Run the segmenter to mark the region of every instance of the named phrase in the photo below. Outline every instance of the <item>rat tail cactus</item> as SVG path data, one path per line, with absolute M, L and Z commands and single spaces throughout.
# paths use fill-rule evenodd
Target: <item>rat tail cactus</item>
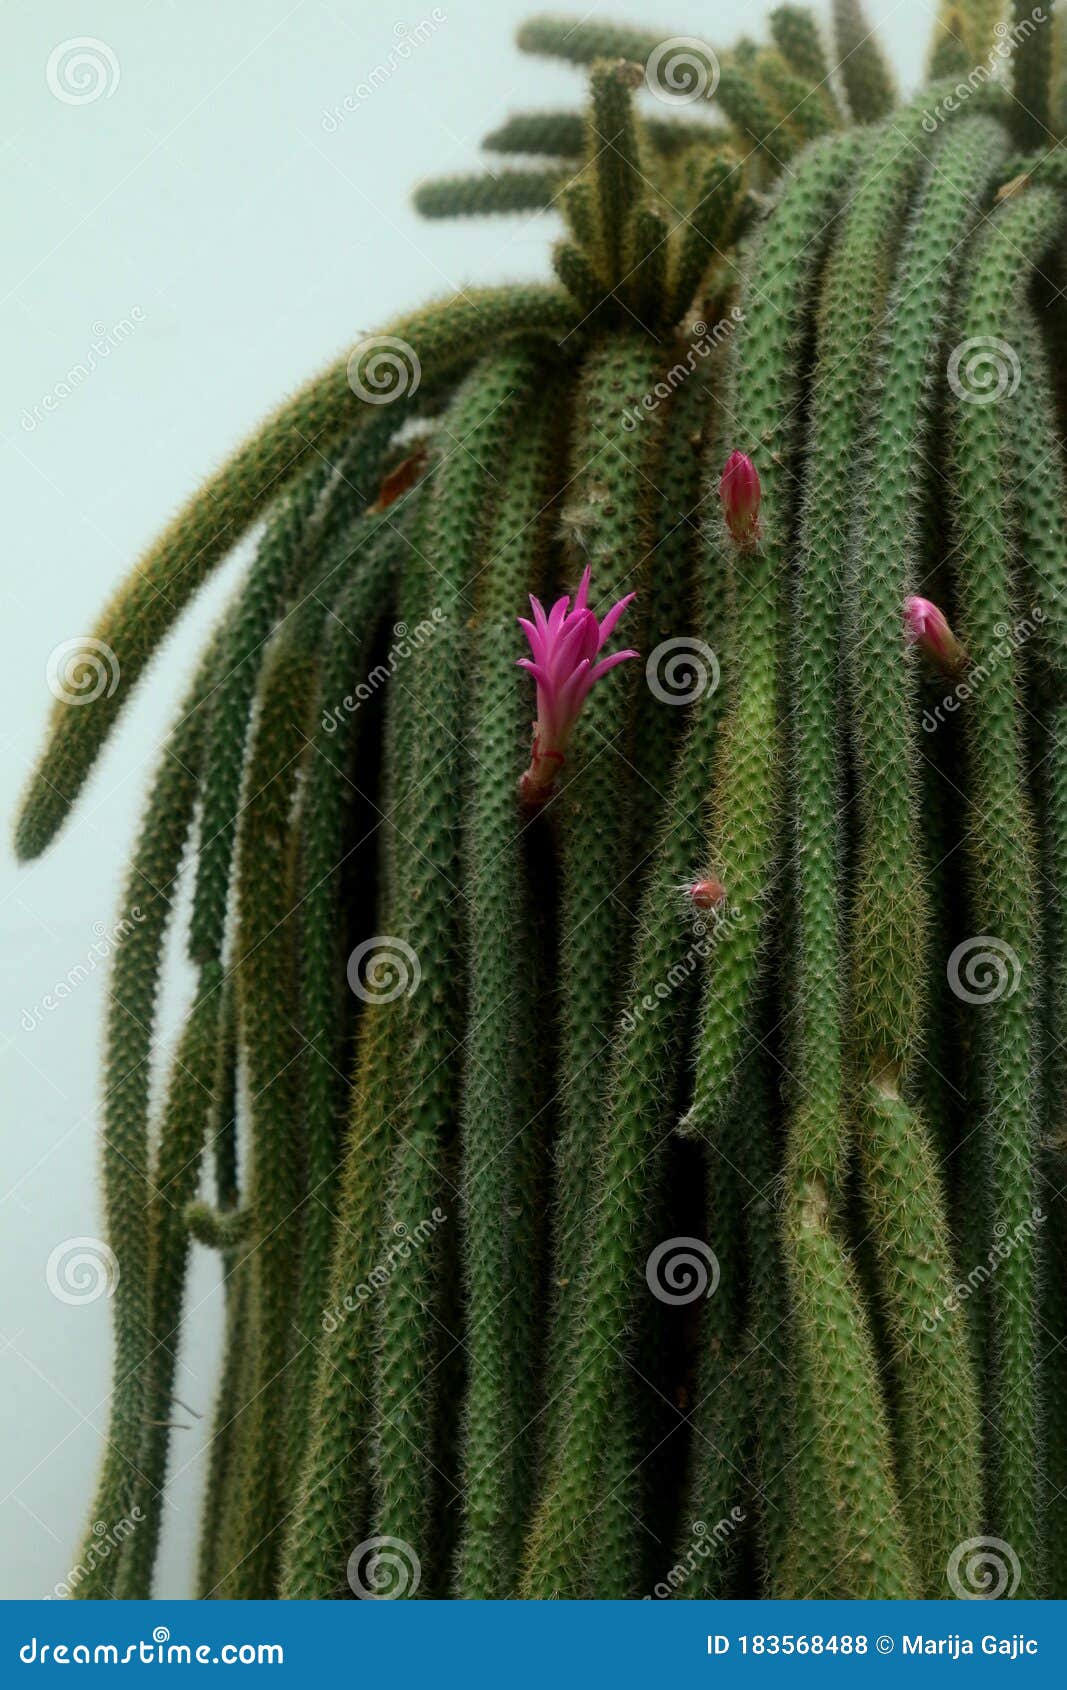
M 102 1158 L 107 1240 L 116 1257 L 114 1392 L 92 1520 L 140 1522 L 106 1559 L 88 1557 L 79 1596 L 149 1597 L 173 1456 L 170 1423 L 191 1243 L 218 1251 L 228 1311 L 199 1553 L 198 1594 L 231 1597 L 1067 1597 L 1065 1301 L 1067 1244 L 1067 488 L 1063 450 L 1067 116 L 1054 9 L 944 0 L 923 92 L 903 105 L 857 0 L 834 0 L 831 38 L 803 7 L 779 6 L 765 44 L 712 45 L 588 20 L 533 19 L 519 46 L 590 67 L 587 110 L 514 114 L 488 137 L 493 173 L 424 183 L 416 202 L 429 218 L 554 210 L 556 283 L 471 291 L 395 321 L 343 354 L 242 444 L 140 559 L 73 663 L 16 827 L 19 854 L 37 856 L 61 829 L 136 682 L 197 590 L 252 527 L 262 532 L 166 739 L 129 864 L 107 1026 Z M 168 944 L 185 944 L 197 977 L 168 1076 L 152 1084 Z M 119 679 L 77 710 L 102 645 Z

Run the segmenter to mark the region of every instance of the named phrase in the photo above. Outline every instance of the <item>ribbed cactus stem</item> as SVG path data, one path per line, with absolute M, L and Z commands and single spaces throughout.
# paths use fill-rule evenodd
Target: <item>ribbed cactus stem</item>
M 766 1087 L 761 1073 L 762 1052 L 757 1048 L 742 1077 L 738 1101 L 715 1144 L 704 1146 L 705 1186 L 704 1236 L 718 1266 L 718 1284 L 711 1277 L 701 1313 L 686 1493 L 676 1548 L 676 1560 L 685 1555 L 687 1546 L 710 1530 L 713 1552 L 706 1555 L 678 1593 L 686 1598 L 718 1599 L 730 1594 L 728 1577 L 741 1545 L 734 1510 L 747 1517 L 752 1503 L 747 1471 L 753 1428 L 740 1406 L 755 1397 L 758 1359 L 750 1330 L 746 1330 L 746 1289 L 729 1264 L 740 1259 L 744 1246 L 743 1207 L 749 1193 L 748 1144 L 765 1128 Z M 719 1537 L 723 1522 L 727 1522 L 725 1537 Z
M 301 1057 L 295 972 L 295 855 L 290 825 L 299 768 L 307 749 L 314 701 L 315 636 L 323 607 L 311 598 L 278 630 L 264 665 L 257 721 L 249 754 L 249 801 L 242 812 L 237 839 L 237 917 L 234 956 L 249 1095 L 252 1156 L 247 1198 L 255 1217 L 255 1240 L 250 1244 L 252 1341 L 255 1357 L 255 1391 L 240 1428 L 244 1451 L 245 1487 L 240 1520 L 242 1539 L 224 1594 L 237 1597 L 276 1587 L 282 1505 L 302 1431 L 289 1423 L 290 1363 L 296 1336 L 294 1321 L 301 1232 L 301 1149 L 295 1112 Z
M 422 983 L 402 1004 L 406 1035 L 405 1086 L 385 1230 L 423 1225 L 437 1208 L 449 1214 L 454 1206 L 444 1184 L 444 1157 L 458 1126 L 458 1097 L 452 1058 L 463 974 L 464 910 L 458 891 L 461 878 L 460 820 L 464 773 L 462 750 L 466 721 L 467 630 L 473 582 L 485 564 L 488 515 L 498 481 L 495 470 L 537 377 L 537 353 L 529 346 L 492 355 L 476 368 L 455 397 L 442 426 L 446 455 L 434 474 L 426 529 L 419 555 L 404 575 L 404 619 L 410 627 L 436 611 L 436 632 L 411 660 L 411 785 L 401 796 L 398 889 L 400 935 L 418 960 Z M 376 1532 L 406 1541 L 420 1557 L 430 1557 L 437 1434 L 435 1361 L 443 1331 L 434 1314 L 440 1239 L 439 1228 L 389 1282 L 383 1297 L 376 1383 Z
M 520 26 L 516 39 L 520 50 L 560 58 L 579 65 L 591 64 L 596 60 L 625 60 L 643 64 L 662 38 L 654 31 L 593 21 L 539 15 Z
M 693 626 L 706 618 L 717 629 L 723 620 L 721 583 L 717 583 L 714 600 L 708 600 L 699 575 L 705 527 L 710 515 L 704 477 L 713 468 L 706 448 L 716 405 L 714 383 L 721 375 L 723 356 L 710 357 L 707 342 L 686 343 L 666 380 L 682 378 L 669 405 L 655 473 L 654 530 L 643 621 L 645 650 L 646 685 L 638 689 L 633 755 L 638 781 L 648 785 L 650 804 L 638 817 L 636 850 L 639 866 L 655 839 L 658 805 L 666 801 L 679 740 L 688 726 L 689 706 L 706 687 L 717 687 L 719 658 Z M 635 432 L 647 426 L 643 420 L 635 420 Z
M 546 210 L 552 206 L 569 175 L 559 170 L 509 170 L 496 173 L 432 180 L 422 184 L 413 195 L 415 208 L 422 216 L 433 219 Z
M 815 88 L 793 73 L 779 54 L 772 51 L 763 51 L 756 60 L 756 74 L 759 87 L 764 90 L 782 115 L 781 120 L 788 133 L 802 144 L 841 126 L 838 118 L 821 94 L 822 90 Z
M 303 1244 L 289 1385 L 290 1472 L 293 1478 L 301 1471 L 318 1363 L 317 1342 L 337 1221 L 333 1210 L 339 1145 L 346 1106 L 344 1075 L 347 1010 L 353 999 L 346 973 L 344 875 L 349 854 L 345 845 L 346 814 L 354 789 L 347 770 L 361 743 L 363 688 L 371 697 L 380 680 L 369 666 L 410 542 L 406 532 L 408 508 L 421 491 L 417 488 L 387 510 L 363 518 L 325 554 L 323 585 L 314 592 L 316 602 L 343 581 L 327 615 L 318 680 L 318 696 L 301 819 L 301 855 L 297 896 L 301 933 L 300 1026 L 307 1044 L 303 1053 L 304 1111 L 303 1177 L 308 1195 L 302 1204 Z
M 396 1128 L 393 1114 L 400 1099 L 395 1081 L 401 1014 L 396 1003 L 367 1004 L 360 1029 L 349 1130 L 344 1141 L 337 1203 L 338 1223 L 328 1292 L 312 1347 L 319 1361 L 303 1470 L 286 1530 L 280 1595 L 293 1600 L 322 1600 L 344 1592 L 347 1559 L 369 1529 L 369 1477 L 372 1453 L 372 1351 L 381 1266 L 386 1187 Z
M 958 457 L 959 543 L 968 568 L 961 572 L 962 637 L 974 664 L 990 669 L 974 691 L 966 723 L 971 797 L 967 846 L 972 868 L 971 907 L 977 933 L 1001 961 L 1003 990 L 974 1009 L 981 1066 L 982 1133 L 989 1162 L 995 1237 L 1013 1240 L 1011 1252 L 999 1266 L 991 1302 L 995 1396 L 988 1408 L 995 1424 L 991 1521 L 994 1532 L 1011 1544 L 1023 1570 L 1017 1595 L 1035 1594 L 1042 1585 L 1037 1530 L 1037 1463 L 1034 1439 L 1036 1396 L 1036 1250 L 1032 1229 L 1036 1116 L 1036 1002 L 1039 989 L 1033 836 L 1015 655 L 993 656 L 1014 616 L 1013 549 L 1006 502 L 998 492 L 998 477 L 1010 474 L 1011 402 L 969 403 L 965 390 L 955 406 L 954 431 Z M 1060 200 L 1047 189 L 1032 189 L 1004 205 L 975 240 L 957 323 L 961 341 L 988 336 L 999 342 L 1018 318 L 1029 276 L 1063 231 Z
M 861 823 L 852 984 L 860 1058 L 869 1071 L 889 1063 L 899 1071 L 906 1067 L 921 1033 L 921 959 L 927 910 L 916 839 L 917 770 L 915 664 L 902 662 L 905 598 L 926 585 L 917 575 L 921 535 L 917 522 L 928 453 L 929 397 L 937 369 L 952 274 L 941 255 L 950 251 L 949 266 L 961 259 L 960 233 L 974 224 L 1007 148 L 1001 130 L 989 119 L 970 119 L 943 140 L 902 250 L 873 402 L 875 411 L 893 422 L 872 432 L 849 557 L 846 647 L 856 749 L 861 767 L 859 802 Z
M 1011 331 L 1025 373 L 1014 399 L 1016 411 L 1012 433 L 1020 547 L 1026 560 L 1026 597 L 1019 600 L 1020 631 L 1030 635 L 1025 648 L 1026 667 L 1044 695 L 1038 727 L 1030 726 L 1042 848 L 1038 868 L 1038 888 L 1044 916 L 1041 941 L 1046 972 L 1042 1024 L 1040 1129 L 1043 1147 L 1035 1208 L 1039 1212 L 1040 1305 L 1038 1338 L 1041 1372 L 1043 1490 L 1041 1528 L 1045 1558 L 1043 1595 L 1061 1600 L 1067 1589 L 1063 1528 L 1067 1519 L 1067 1356 L 1064 1287 L 1067 1282 L 1067 1208 L 1062 1195 L 1067 1169 L 1067 1054 L 1062 1030 L 1067 1022 L 1067 705 L 1062 696 L 1067 667 L 1067 484 L 1047 347 L 1037 317 L 1024 311 Z
M 860 0 L 833 0 L 833 15 L 836 57 L 853 119 L 861 123 L 875 123 L 887 116 L 893 106 L 895 97 L 892 78 L 880 47 L 873 33 Z
M 1021 112 L 1017 123 L 1022 144 L 1043 147 L 1053 144 L 1056 138 L 1050 127 L 1052 119 L 1050 101 L 1054 46 L 1053 22 L 1054 0 L 1048 0 L 1047 8 L 1035 7 L 1030 0 L 1013 0 L 1012 10 L 1011 61 L 1012 90 Z
M 815 14 L 805 7 L 787 4 L 779 7 L 770 14 L 769 22 L 772 38 L 781 55 L 792 71 L 812 89 L 817 90 L 831 112 L 840 121 L 841 113 L 830 82 L 830 66 Z
M 624 259 L 627 274 L 623 294 L 637 321 L 647 328 L 653 328 L 661 319 L 666 301 L 666 281 L 669 251 L 668 243 L 669 227 L 665 218 L 653 207 L 641 205 L 637 208 L 632 219 L 630 237 Z
M 591 80 L 592 104 L 588 142 L 589 166 L 596 187 L 599 215 L 599 244 L 604 256 L 606 284 L 613 289 L 626 278 L 624 265 L 631 220 L 644 191 L 644 185 L 633 99 L 636 68 L 624 61 L 594 64 Z
M 632 714 L 640 681 L 638 665 L 631 664 L 589 695 L 572 746 L 562 788 L 554 803 L 562 832 L 560 1126 L 556 1146 L 556 1199 L 553 1217 L 553 1292 L 557 1310 L 550 1343 L 548 1425 L 554 1429 L 562 1407 L 557 1391 L 562 1371 L 568 1364 L 572 1312 L 579 1290 L 584 1233 L 593 1189 L 588 1140 L 600 1113 L 605 1083 L 604 1058 L 622 986 L 614 960 L 632 919 L 634 838 L 629 811 L 619 804 L 619 790 L 628 786 L 632 764 Z M 627 591 L 639 593 L 631 614 L 640 618 L 648 591 L 654 535 L 652 502 L 662 441 L 663 411 L 653 412 L 636 432 L 627 427 L 633 410 L 655 388 L 663 358 L 655 342 L 633 335 L 601 342 L 590 351 L 582 372 L 572 453 L 574 468 L 562 521 L 571 545 L 571 569 L 589 562 L 595 596 L 606 605 Z
M 870 393 L 874 337 L 889 281 L 891 245 L 923 158 L 914 144 L 922 113 L 914 106 L 887 129 L 872 151 L 829 266 L 819 327 L 793 646 L 791 700 L 795 716 L 792 771 L 797 890 L 795 1075 L 799 1093 L 790 1129 L 786 1223 L 789 1265 L 797 1308 L 797 1334 L 811 1378 L 819 1438 L 799 1459 L 821 1461 L 824 1476 L 826 1531 L 838 1537 L 840 1586 L 862 1596 L 894 1576 L 901 1595 L 909 1591 L 908 1555 L 895 1491 L 884 1405 L 856 1276 L 843 1247 L 837 1215 L 843 1203 L 848 1141 L 844 1104 L 841 924 L 841 832 L 839 663 L 848 531 L 839 514 L 853 507 L 854 468 Z M 840 1325 L 847 1310 L 850 1339 L 846 1342 Z M 858 272 L 869 279 L 862 290 L 853 283 Z
M 918 782 L 913 667 L 902 660 L 902 605 L 914 587 L 919 537 L 916 526 L 928 448 L 928 399 L 941 350 L 948 280 L 941 253 L 960 253 L 959 230 L 973 223 L 1006 150 L 1006 139 L 989 119 L 965 121 L 943 141 L 905 241 L 896 278 L 873 405 L 894 425 L 873 435 L 848 574 L 849 677 L 860 775 L 861 838 L 854 909 L 852 988 L 858 1058 L 866 1078 L 859 1119 L 869 1204 L 886 1290 L 906 1459 L 902 1479 L 917 1569 L 926 1596 L 941 1595 L 948 1557 L 957 1543 L 977 1534 L 980 1518 L 978 1405 L 961 1316 L 950 1295 L 952 1269 L 942 1195 L 926 1128 L 900 1096 L 922 1031 L 927 907 L 917 833 Z M 955 1419 L 960 1434 L 945 1451 L 943 1427 Z
M 717 752 L 718 775 L 708 866 L 728 889 L 733 917 L 717 944 L 704 991 L 693 1102 L 684 1130 L 713 1138 L 732 1097 L 738 1065 L 746 1052 L 767 920 L 783 789 L 779 689 L 783 629 L 782 578 L 792 519 L 792 453 L 796 439 L 794 345 L 807 325 L 810 294 L 835 208 L 860 158 L 862 142 L 853 137 L 817 144 L 799 168 L 755 249 L 741 303 L 746 332 L 735 340 L 737 409 L 732 420 L 735 445 L 755 454 L 763 489 L 763 544 L 746 556 L 738 577 L 737 647 L 729 662 L 730 707 Z
M 962 76 L 972 69 L 975 61 L 967 46 L 963 7 L 955 0 L 942 0 L 930 45 L 929 68 L 931 77 L 938 78 L 951 75 Z
M 577 164 L 586 150 L 586 123 L 579 112 L 529 112 L 515 114 L 484 138 L 482 147 L 491 152 L 562 158 Z M 721 127 L 682 118 L 657 118 L 642 114 L 639 125 L 642 141 L 654 152 L 670 157 L 698 144 L 717 145 L 726 139 L 727 132 Z
M 226 1262 L 226 1311 L 222 1368 L 217 1391 L 210 1446 L 210 1453 L 199 1536 L 196 1579 L 196 1596 L 203 1599 L 214 1595 L 227 1570 L 222 1559 L 227 1516 L 240 1485 L 236 1467 L 237 1444 L 236 1426 L 248 1398 L 241 1385 L 247 1373 L 247 1309 L 249 1273 L 231 1258 Z
M 562 158 L 577 163 L 583 155 L 585 146 L 585 123 L 580 112 L 531 112 L 512 115 L 483 139 L 482 148 L 490 152 Z
M 150 1177 L 151 1197 L 148 1218 L 150 1241 L 150 1331 L 153 1347 L 147 1359 L 149 1385 L 145 1405 L 145 1423 L 134 1506 L 141 1511 L 138 1528 L 129 1541 L 116 1585 L 119 1599 L 149 1599 L 162 1522 L 179 1336 L 183 1309 L 188 1250 L 185 1207 L 197 1188 L 204 1146 L 216 1123 L 214 1085 L 216 1079 L 222 972 L 220 964 L 209 964 L 201 973 L 196 998 L 175 1052 L 161 1121 L 159 1149 Z
M 935 1599 L 946 1594 L 946 1568 L 957 1545 L 980 1534 L 983 1518 L 980 1408 L 963 1315 L 958 1305 L 940 1178 L 923 1121 L 907 1103 L 892 1094 L 884 1085 L 871 1084 L 861 1093 L 857 1115 L 867 1208 L 883 1276 L 887 1325 L 898 1396 L 901 1489 L 916 1572 L 924 1596 Z
M 725 150 L 711 161 L 701 180 L 698 201 L 685 220 L 673 268 L 671 302 L 667 312 L 670 320 L 678 320 L 689 306 L 714 258 L 729 243 L 734 208 L 742 185 L 739 161 L 733 153 Z
M 463 1425 L 463 1521 L 456 1575 L 456 1591 L 465 1598 L 504 1598 L 514 1589 L 524 1522 L 515 1516 L 513 1476 L 517 1447 L 536 1411 L 525 1387 L 532 1365 L 520 1346 L 537 1341 L 519 1315 L 529 1263 L 519 1254 L 517 1224 L 527 1194 L 520 1189 L 520 1140 L 544 1129 L 531 1109 L 531 1077 L 521 1064 L 537 1051 L 536 1031 L 521 1024 L 530 999 L 513 981 L 516 948 L 533 963 L 531 916 L 516 803 L 516 770 L 528 731 L 524 697 L 515 684 L 515 616 L 538 572 L 547 537 L 544 517 L 553 453 L 554 414 L 562 396 L 554 389 L 522 418 L 507 458 L 507 485 L 488 536 L 484 576 L 477 584 L 476 678 L 470 827 L 467 842 L 470 866 L 470 1035 L 465 1056 L 463 1194 L 466 1231 L 469 1386 Z
M 751 145 L 764 150 L 771 164 L 778 170 L 797 150 L 797 143 L 785 120 L 786 108 L 766 96 L 753 69 L 744 69 L 736 62 L 726 62 L 721 65 L 715 96 L 717 102 Z
M 678 883 L 700 846 L 711 766 L 711 735 L 706 731 L 719 712 L 717 695 L 707 687 L 696 702 L 671 793 L 670 821 L 657 848 L 639 917 L 640 944 L 622 1014 L 619 1053 L 611 1071 L 606 1114 L 583 1196 L 570 1209 L 575 1233 L 588 1206 L 589 1245 L 584 1275 L 576 1275 L 580 1257 L 569 1271 L 563 1326 L 555 1329 L 567 1369 L 556 1385 L 563 1411 L 547 1487 L 530 1539 L 523 1589 L 530 1597 L 571 1596 L 582 1589 L 605 1442 L 633 1297 L 652 1294 L 634 1272 L 633 1239 L 647 1240 L 645 1255 L 658 1241 L 647 1237 L 651 1198 L 656 1189 L 667 1102 L 664 1091 L 678 1048 L 685 984 L 694 977 L 715 936 L 689 930 L 679 909 Z M 598 1116 L 592 1106 L 584 1116 L 587 1142 L 574 1138 L 572 1157 L 584 1167 L 590 1162 L 589 1134 Z M 557 1260 L 566 1262 L 575 1239 L 562 1233 Z M 709 535 L 709 571 L 719 554 L 719 536 Z M 586 1091 L 604 1082 L 582 1075 Z M 599 1055 L 595 1048 L 587 1060 L 595 1066 Z
M 250 721 L 268 641 L 278 622 L 311 591 L 332 592 L 320 559 L 375 495 L 384 452 L 394 431 L 415 406 L 403 402 L 374 411 L 352 441 L 339 444 L 334 460 L 324 456 L 310 466 L 278 504 L 234 608 L 218 684 L 208 703 L 208 747 L 203 781 L 201 843 L 197 865 L 190 933 L 190 955 L 199 963 L 217 960 L 221 954 L 231 888 L 233 857 Z
M 180 708 L 177 721 L 164 746 L 130 864 L 121 907 L 122 930 L 113 965 L 107 1024 L 103 1175 L 106 1234 L 120 1262 L 120 1276 L 113 1295 L 115 1388 L 112 1393 L 106 1448 L 91 1518 L 115 1521 L 128 1518 L 137 1482 L 149 1383 L 147 1359 L 153 1345 L 150 1322 L 149 1167 L 149 1102 L 150 1064 L 165 940 L 178 878 L 192 825 L 203 745 L 203 703 L 216 678 L 222 633 L 212 639 Z M 75 1589 L 80 1598 L 105 1595 L 120 1574 L 124 1544 L 106 1562 L 90 1557 L 88 1574 Z
M 796 1424 L 796 1359 L 779 1221 L 775 1123 L 779 1091 L 773 1057 L 764 1051 L 757 1062 L 742 1110 L 745 1157 L 741 1203 L 750 1269 L 747 1310 L 748 1326 L 755 1349 L 749 1385 L 756 1402 L 757 1421 L 755 1499 L 758 1518 L 758 1542 L 765 1589 L 769 1596 L 785 1597 L 787 1562 L 791 1547 L 808 1522 L 817 1520 L 818 1508 L 798 1511 L 800 1519 L 791 1519 L 791 1495 L 795 1476 L 794 1451 L 801 1441 Z

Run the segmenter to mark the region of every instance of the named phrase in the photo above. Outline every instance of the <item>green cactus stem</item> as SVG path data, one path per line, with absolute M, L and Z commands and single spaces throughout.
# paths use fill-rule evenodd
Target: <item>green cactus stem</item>
M 1041 1589 L 1041 1557 L 1037 1539 L 1036 1378 L 1036 1251 L 1032 1230 L 1035 1170 L 1038 948 L 1032 815 L 1025 789 L 1025 758 L 1015 654 L 989 662 L 995 646 L 1004 646 L 1002 624 L 1010 626 L 1015 599 L 1007 512 L 979 465 L 1007 473 L 1010 425 L 998 404 L 970 404 L 962 384 L 954 413 L 960 540 L 969 565 L 961 589 L 961 635 L 973 662 L 990 668 L 974 695 L 968 718 L 968 765 L 973 794 L 968 849 L 972 873 L 971 906 L 977 930 L 1004 963 L 1006 989 L 974 1009 L 984 1019 L 975 1034 L 981 1062 L 982 1137 L 990 1163 L 994 1237 L 1012 1239 L 1014 1247 L 999 1269 L 993 1306 L 995 1398 L 988 1409 L 994 1425 L 991 1515 L 995 1532 L 1012 1546 L 1022 1569 L 1018 1596 Z M 961 343 L 1000 334 L 1018 315 L 1031 269 L 1041 264 L 1062 230 L 1062 209 L 1050 189 L 1035 189 L 1005 204 L 976 239 L 968 282 L 957 320 Z

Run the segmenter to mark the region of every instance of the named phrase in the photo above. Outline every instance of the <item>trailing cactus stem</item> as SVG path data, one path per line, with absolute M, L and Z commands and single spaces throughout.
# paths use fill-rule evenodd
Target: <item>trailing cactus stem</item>
M 972 907 L 976 928 L 1004 961 L 1009 988 L 984 1006 L 976 1036 L 982 1061 L 981 1129 L 990 1163 L 994 1237 L 1017 1241 L 1001 1267 L 992 1304 L 995 1382 L 990 1412 L 994 1427 L 991 1515 L 994 1531 L 1013 1547 L 1023 1571 L 1016 1595 L 1038 1594 L 1042 1585 L 1041 1553 L 1037 1535 L 1038 1460 L 1034 1434 L 1037 1393 L 1036 1251 L 1032 1223 L 1035 1193 L 1037 1005 L 1040 961 L 1035 913 L 1035 864 L 1017 661 L 1012 650 L 976 690 L 967 725 L 971 797 L 968 849 L 972 867 Z M 1010 423 L 1000 407 L 967 403 L 958 399 L 953 420 L 958 471 L 958 523 L 967 572 L 961 583 L 961 636 L 974 663 L 988 666 L 993 647 L 1003 648 L 1002 626 L 1011 623 L 1014 603 L 1013 550 L 1006 503 L 993 495 L 997 474 L 1010 475 Z M 1063 211 L 1056 194 L 1037 187 L 1002 206 L 973 243 L 968 282 L 957 317 L 960 340 L 1002 335 L 1005 325 L 1018 318 L 1029 278 L 1063 232 Z

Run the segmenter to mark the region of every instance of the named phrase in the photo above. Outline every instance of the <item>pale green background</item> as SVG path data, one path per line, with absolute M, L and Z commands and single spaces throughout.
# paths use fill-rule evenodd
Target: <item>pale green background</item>
M 433 9 L 329 0 L 123 0 L 9 4 L 2 5 L 3 412 L 0 505 L 4 517 L 3 810 L 9 816 L 47 716 L 46 661 L 55 644 L 92 629 L 101 602 L 163 520 L 270 406 L 361 332 L 460 284 L 546 276 L 554 217 L 426 225 L 412 215 L 408 193 L 421 175 L 475 167 L 478 138 L 512 109 L 576 103 L 583 87 L 578 72 L 517 54 L 513 28 L 535 8 L 518 0 L 442 0 L 446 19 L 333 134 L 321 122 L 395 46 L 397 24 L 413 29 Z M 110 927 L 148 770 L 194 652 L 233 567 L 197 603 L 133 700 L 70 825 L 44 861 L 21 871 L 3 854 L 0 1032 L 7 1110 L 1 1187 L 4 1261 L 0 1340 L 0 1595 L 44 1596 L 67 1574 L 88 1505 L 107 1413 L 108 1301 L 67 1307 L 48 1292 L 44 1267 L 54 1244 L 101 1229 L 97 1168 L 98 1064 L 107 975 L 100 968 L 29 1032 L 22 1016 L 91 954 L 100 922 Z M 220 1298 L 212 1258 L 197 1249 L 178 1392 L 206 1418 L 175 1437 L 176 1479 L 158 1586 L 159 1595 L 187 1596 L 219 1333 Z M 707 0 L 597 0 L 583 15 L 615 17 L 728 43 L 743 29 L 762 34 L 763 9 Z M 114 94 L 83 106 L 60 103 L 46 85 L 45 65 L 56 44 L 83 35 L 106 41 L 120 65 Z M 935 6 L 930 0 L 868 0 L 907 86 L 918 81 Z M 94 334 L 133 314 L 142 319 L 92 376 L 30 432 L 24 418 L 88 353 Z M 168 982 L 165 1036 L 173 1036 L 189 981 L 179 967 Z

